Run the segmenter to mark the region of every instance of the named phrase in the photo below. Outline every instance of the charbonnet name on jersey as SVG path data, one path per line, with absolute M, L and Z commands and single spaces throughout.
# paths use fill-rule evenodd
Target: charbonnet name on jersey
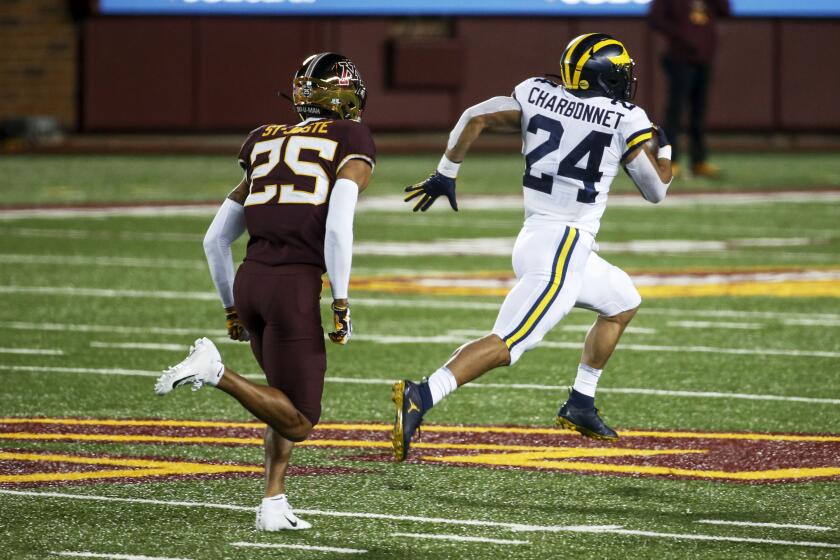
M 530 91 L 527 99 L 528 103 L 563 116 L 580 120 L 606 127 L 617 129 L 621 120 L 625 115 L 624 113 L 595 106 L 584 101 L 572 101 L 537 87 L 533 87 Z

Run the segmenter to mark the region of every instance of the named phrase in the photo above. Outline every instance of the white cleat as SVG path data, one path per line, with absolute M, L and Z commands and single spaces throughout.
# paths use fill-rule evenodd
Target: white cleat
M 168 394 L 176 387 L 192 382 L 192 391 L 200 389 L 206 383 L 216 386 L 224 373 L 224 369 L 219 352 L 211 340 L 205 337 L 196 340 L 194 344 L 190 349 L 188 356 L 180 363 L 164 371 L 157 381 L 154 388 L 155 393 L 162 396 Z
M 256 529 L 263 531 L 302 530 L 311 528 L 311 524 L 297 517 L 292 510 L 285 496 L 284 495 L 268 498 L 264 498 L 261 503 L 256 512 Z

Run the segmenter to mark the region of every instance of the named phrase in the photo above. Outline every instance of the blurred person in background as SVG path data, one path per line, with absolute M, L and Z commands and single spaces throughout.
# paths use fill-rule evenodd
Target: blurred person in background
M 664 128 L 672 144 L 673 170 L 675 175 L 679 173 L 680 139 L 682 118 L 685 105 L 689 106 L 688 132 L 691 167 L 693 175 L 713 178 L 719 176 L 721 170 L 707 161 L 707 149 L 705 139 L 705 125 L 707 97 L 717 40 L 716 20 L 731 16 L 730 0 L 652 0 L 649 16 L 649 23 L 653 30 L 662 34 L 667 39 L 667 50 L 661 61 L 669 82 L 668 97 Z

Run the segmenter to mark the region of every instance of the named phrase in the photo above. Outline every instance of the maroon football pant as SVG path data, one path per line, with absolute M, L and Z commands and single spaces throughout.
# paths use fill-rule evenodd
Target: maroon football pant
M 282 391 L 302 414 L 314 425 L 319 422 L 326 364 L 326 353 L 320 313 L 321 269 L 310 265 L 268 266 L 246 260 L 238 269 L 234 284 L 235 305 L 240 318 L 250 333 L 252 350 L 267 379 L 269 385 Z

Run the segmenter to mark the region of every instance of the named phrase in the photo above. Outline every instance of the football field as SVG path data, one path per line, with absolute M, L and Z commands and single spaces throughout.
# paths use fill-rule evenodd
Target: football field
M 314 525 L 308 532 L 257 533 L 253 515 L 262 493 L 262 428 L 235 400 L 211 388 L 156 397 L 152 389 L 159 371 L 181 360 L 193 339 L 207 335 L 217 342 L 227 365 L 258 380 L 263 377 L 247 345 L 226 340 L 224 317 L 205 264 L 201 241 L 218 203 L 241 178 L 232 157 L 29 156 L 0 159 L 6 208 L 0 210 L 0 558 L 238 559 L 285 558 L 836 558 L 840 556 L 840 167 L 837 156 L 732 155 L 721 158 L 730 174 L 718 183 L 679 179 L 662 205 L 646 204 L 622 177 L 609 204 L 598 238 L 601 256 L 630 272 L 645 300 L 601 378 L 597 402 L 604 419 L 622 435 L 617 444 L 594 442 L 554 427 L 554 416 L 572 382 L 592 313 L 576 309 L 513 368 L 498 369 L 454 393 L 429 413 L 408 462 L 396 465 L 390 455 L 390 382 L 432 374 L 460 344 L 489 332 L 512 278 L 509 253 L 522 222 L 519 157 L 482 155 L 469 159 L 458 185 L 460 213 L 451 212 L 443 200 L 426 214 L 414 214 L 400 200 L 403 187 L 428 175 L 437 158 L 384 155 L 357 213 L 352 301 L 354 335 L 347 347 L 330 345 L 321 426 L 293 453 L 289 498 L 299 515 Z M 329 290 L 324 291 L 323 319 L 329 318 Z M 88 203 L 79 210 L 50 205 Z M 244 240 L 233 251 L 241 260 Z

